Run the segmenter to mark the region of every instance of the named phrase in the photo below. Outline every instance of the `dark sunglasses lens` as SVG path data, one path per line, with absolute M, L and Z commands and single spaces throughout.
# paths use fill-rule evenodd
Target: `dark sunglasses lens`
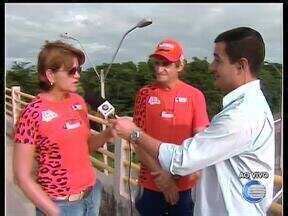
M 74 67 L 70 70 L 69 70 L 68 74 L 71 75 L 75 75 L 78 70 L 78 74 L 80 74 L 82 70 L 82 68 L 80 67 L 76 68 L 78 67 Z
M 78 70 L 77 68 L 79 75 L 82 71 L 82 67 L 78 67 Z

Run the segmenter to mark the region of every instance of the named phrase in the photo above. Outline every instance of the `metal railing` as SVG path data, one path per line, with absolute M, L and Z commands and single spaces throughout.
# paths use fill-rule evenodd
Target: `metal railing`
M 98 173 L 102 173 L 106 177 L 110 178 L 110 184 L 113 184 L 113 189 L 116 199 L 123 197 L 127 199 L 129 198 L 128 192 L 128 188 L 127 184 L 129 180 L 128 175 L 128 168 L 131 162 L 131 172 L 130 183 L 132 187 L 136 187 L 138 184 L 138 180 L 137 178 L 140 168 L 139 164 L 129 161 L 129 145 L 126 140 L 120 138 L 115 141 L 114 146 L 114 152 L 110 151 L 106 148 L 98 148 L 98 157 L 92 157 L 91 155 L 91 160 Z M 19 86 L 14 86 L 10 88 L 5 88 L 5 114 L 11 118 L 14 126 L 21 111 L 35 96 L 21 92 Z M 282 176 L 275 175 L 274 182 L 274 188 L 278 190 L 275 194 L 270 210 L 273 215 L 282 215 L 282 205 L 276 202 L 281 198 L 283 193 L 282 188 L 283 183 Z M 101 124 L 103 120 L 101 118 L 94 115 L 88 114 L 89 120 L 97 123 Z M 132 145 L 131 146 L 132 154 L 136 153 L 135 152 Z M 91 133 L 100 133 L 92 129 L 91 129 Z M 278 119 L 275 123 L 282 121 Z M 107 160 L 103 160 L 106 156 Z M 281 152 L 281 158 L 282 156 L 282 150 Z

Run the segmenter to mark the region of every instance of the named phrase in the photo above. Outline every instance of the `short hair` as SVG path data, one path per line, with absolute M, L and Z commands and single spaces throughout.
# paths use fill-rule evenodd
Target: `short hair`
M 42 47 L 40 52 L 38 56 L 38 64 L 37 66 L 38 72 L 39 88 L 44 91 L 47 91 L 51 89 L 51 86 L 47 77 L 46 76 L 46 70 L 49 69 L 56 71 L 62 67 L 63 65 L 65 69 L 69 70 L 73 65 L 73 57 L 77 57 L 79 65 L 82 65 L 85 61 L 85 56 L 83 52 L 69 44 L 63 42 L 59 40 L 53 42 L 45 41 L 45 43 Z
M 224 32 L 218 35 L 214 41 L 215 43 L 220 42 L 225 42 L 226 47 L 225 50 L 229 58 L 230 63 L 234 63 L 241 58 L 246 58 L 248 61 L 249 67 L 253 76 L 257 77 L 258 76 L 260 69 L 265 57 L 265 44 L 262 37 L 260 33 L 253 29 L 248 27 L 239 27 Z
M 184 76 L 184 75 L 186 71 L 186 64 L 187 66 L 186 61 L 184 58 L 183 60 L 179 60 L 176 62 L 175 63 L 176 67 L 180 67 L 181 64 L 183 64 L 183 68 L 179 73 L 179 78 Z

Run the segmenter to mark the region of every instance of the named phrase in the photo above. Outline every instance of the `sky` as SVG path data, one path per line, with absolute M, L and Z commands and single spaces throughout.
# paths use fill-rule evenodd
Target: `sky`
M 230 29 L 243 26 L 251 27 L 260 32 L 266 45 L 266 61 L 283 63 L 283 3 L 233 3 L 227 4 L 213 3 L 176 3 L 172 4 L 164 3 L 68 3 L 5 3 L 5 65 L 8 70 L 14 61 L 27 62 L 36 65 L 38 52 L 46 40 L 52 41 L 60 39 L 70 43 L 79 48 L 83 47 L 89 58 L 90 62 L 86 61 L 84 67 L 91 67 L 91 65 L 99 65 L 110 62 L 124 34 L 144 18 L 152 20 L 152 24 L 143 28 L 137 28 L 126 36 L 114 62 L 124 62 L 131 61 L 135 63 L 148 60 L 148 56 L 152 54 L 158 42 L 168 37 L 176 39 L 183 44 L 185 57 L 190 62 L 194 56 L 211 62 L 213 56 L 214 40 L 218 34 Z M 66 32 L 81 42 L 66 40 L 59 36 Z

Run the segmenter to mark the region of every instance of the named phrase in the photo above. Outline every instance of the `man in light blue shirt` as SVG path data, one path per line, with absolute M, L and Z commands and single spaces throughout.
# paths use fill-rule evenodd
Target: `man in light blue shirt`
M 265 55 L 265 46 L 261 35 L 253 29 L 245 27 L 241 27 L 221 33 L 215 40 L 214 59 L 210 67 L 214 77 L 215 86 L 221 89 L 227 93 L 223 99 L 223 110 L 214 116 L 209 127 L 183 142 L 181 146 L 170 143 L 164 143 L 149 136 L 139 129 L 130 121 L 124 118 L 120 118 L 111 122 L 119 135 L 133 142 L 135 146 L 141 145 L 146 152 L 158 159 L 162 167 L 175 175 L 185 176 L 200 170 L 201 176 L 196 189 L 196 197 L 194 215 L 199 216 L 222 216 L 265 215 L 272 201 L 274 172 L 274 121 L 269 107 L 260 87 L 260 81 L 256 79 Z

